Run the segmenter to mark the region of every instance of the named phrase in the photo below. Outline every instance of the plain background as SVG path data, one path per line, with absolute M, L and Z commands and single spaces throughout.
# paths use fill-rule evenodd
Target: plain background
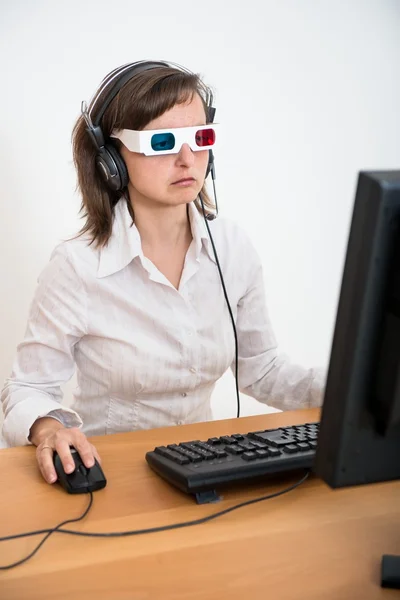
M 56 243 L 78 231 L 80 198 L 76 192 L 70 138 L 83 99 L 89 100 L 103 77 L 116 66 L 142 59 L 162 59 L 177 62 L 200 74 L 215 91 L 216 121 L 223 124 L 222 139 L 216 154 L 217 188 L 220 214 L 239 221 L 251 236 L 263 262 L 269 310 L 281 350 L 303 366 L 327 366 L 358 171 L 400 168 L 400 2 L 396 0 L 263 0 L 198 2 L 154 0 L 145 3 L 132 0 L 71 0 L 62 3 L 51 0 L 0 0 L 0 168 L 1 182 L 0 239 L 1 306 L 0 317 L 0 387 L 9 374 L 17 345 L 24 333 L 29 306 L 38 278 Z M 233 417 L 237 411 L 233 376 L 228 372 L 217 385 L 213 400 L 215 418 Z M 242 415 L 265 412 L 269 408 L 247 397 L 242 397 Z M 65 401 L 69 401 L 73 380 L 66 386 Z

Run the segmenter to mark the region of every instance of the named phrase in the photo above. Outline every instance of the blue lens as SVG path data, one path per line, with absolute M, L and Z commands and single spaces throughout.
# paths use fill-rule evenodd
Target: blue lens
M 154 151 L 163 151 L 172 150 L 175 145 L 175 136 L 171 133 L 161 133 L 157 134 L 154 134 L 151 139 L 151 146 Z

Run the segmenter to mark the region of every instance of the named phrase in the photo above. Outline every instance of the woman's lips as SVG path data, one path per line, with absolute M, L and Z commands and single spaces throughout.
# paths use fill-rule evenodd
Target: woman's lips
M 177 181 L 172 184 L 173 185 L 181 187 L 187 187 L 191 185 L 195 182 L 195 179 L 193 178 L 183 178 Z

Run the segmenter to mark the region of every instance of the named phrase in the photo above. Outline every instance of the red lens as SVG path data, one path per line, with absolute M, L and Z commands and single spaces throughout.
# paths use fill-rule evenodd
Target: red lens
M 215 141 L 215 133 L 214 129 L 210 128 L 207 129 L 199 130 L 196 133 L 195 138 L 197 146 L 201 147 L 205 147 L 214 145 Z

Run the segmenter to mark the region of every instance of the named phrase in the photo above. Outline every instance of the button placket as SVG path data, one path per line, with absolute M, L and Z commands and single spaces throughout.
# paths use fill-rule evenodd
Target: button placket
M 197 366 L 199 362 L 199 352 L 197 335 L 197 331 L 196 327 L 187 330 L 187 336 L 191 343 L 191 360 L 188 364 L 188 369 L 191 374 L 196 375 L 198 374 L 198 370 Z M 198 317 L 197 312 L 194 308 L 190 300 L 190 294 L 188 294 L 187 301 L 189 315 L 191 324 L 196 323 Z M 193 388 L 197 382 L 197 378 L 192 381 Z

